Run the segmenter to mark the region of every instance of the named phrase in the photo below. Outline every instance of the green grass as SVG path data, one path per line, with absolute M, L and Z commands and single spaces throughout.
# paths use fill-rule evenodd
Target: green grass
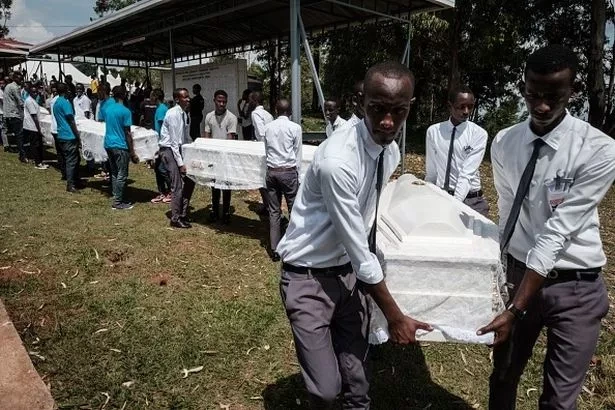
M 301 409 L 308 408 L 287 321 L 280 302 L 277 285 L 278 267 L 270 262 L 262 245 L 267 237 L 267 226 L 249 209 L 258 198 L 257 192 L 233 192 L 235 212 L 231 226 L 205 224 L 210 192 L 198 188 L 193 199 L 195 227 L 187 232 L 168 229 L 167 206 L 149 204 L 155 186 L 153 173 L 142 165 L 131 166 L 128 198 L 139 202 L 135 208 L 127 212 L 112 211 L 106 192 L 97 180 L 79 195 L 67 195 L 56 170 L 39 171 L 19 163 L 15 156 L 0 152 L 0 190 L 3 200 L 0 212 L 0 294 L 27 348 L 46 358 L 32 360 L 61 408 L 101 408 L 110 395 L 106 409 L 215 409 L 228 405 L 232 409 Z M 372 393 L 375 409 L 453 409 L 486 408 L 487 380 L 490 371 L 489 350 L 481 346 L 442 344 L 404 347 L 387 346 L 377 349 L 374 355 Z M 615 409 L 615 337 L 612 314 L 605 319 L 598 354 L 602 364 L 592 369 L 580 400 L 580 409 Z M 536 356 L 521 382 L 518 409 L 536 409 L 544 344 L 542 339 L 536 347 Z M 611 261 L 615 256 L 615 197 L 612 191 L 602 205 L 603 240 Z M 413 154 L 407 160 L 408 169 L 422 175 L 423 157 Z M 495 203 L 488 164 L 483 169 L 484 184 L 494 211 Z M 203 366 L 203 370 L 182 379 L 182 369 Z M 613 269 L 605 270 L 613 294 Z

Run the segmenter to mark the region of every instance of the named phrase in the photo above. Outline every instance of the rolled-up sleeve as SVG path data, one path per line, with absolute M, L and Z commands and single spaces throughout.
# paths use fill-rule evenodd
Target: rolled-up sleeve
M 457 182 L 454 195 L 456 199 L 463 202 L 470 191 L 472 178 L 479 172 L 479 168 L 484 157 L 487 141 L 487 133 L 481 130 L 473 136 L 471 144 L 473 148 L 463 162 L 459 170 Z
M 578 170 L 577 177 L 563 201 L 555 210 L 545 224 L 542 232 L 536 239 L 536 243 L 528 253 L 526 261 L 527 267 L 544 276 L 554 268 L 556 259 L 568 240 L 582 228 L 592 216 L 600 202 L 611 187 L 615 179 L 615 149 L 609 145 L 593 155 L 587 163 Z
M 503 157 L 504 153 L 501 152 L 500 140 L 504 135 L 500 133 L 495 138 L 491 147 L 491 159 L 494 184 L 498 197 L 499 238 L 501 239 L 504 228 L 514 200 L 516 187 L 513 188 L 508 181 L 506 172 L 503 165 Z
M 437 170 L 434 155 L 434 140 L 433 134 L 435 131 L 433 126 L 428 129 L 426 135 L 425 161 L 426 170 L 425 171 L 425 181 L 433 184 L 437 184 Z
M 327 158 L 322 164 L 319 171 L 323 197 L 327 198 L 325 205 L 337 234 L 344 246 L 359 280 L 368 284 L 377 284 L 383 280 L 383 272 L 376 255 L 370 252 L 367 240 L 366 229 L 361 213 L 357 196 L 358 186 L 356 171 L 346 164 L 340 164 L 341 158 Z

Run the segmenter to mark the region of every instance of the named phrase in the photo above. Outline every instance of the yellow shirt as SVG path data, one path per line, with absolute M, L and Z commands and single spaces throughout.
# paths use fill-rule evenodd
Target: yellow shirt
M 97 93 L 98 85 L 99 84 L 97 79 L 93 79 L 90 84 L 90 89 L 91 89 L 93 93 Z

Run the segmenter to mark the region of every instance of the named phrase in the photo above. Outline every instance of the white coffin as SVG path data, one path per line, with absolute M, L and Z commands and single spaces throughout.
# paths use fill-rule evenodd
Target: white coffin
M 81 119 L 76 121 L 77 129 L 79 130 L 82 144 L 81 151 L 82 157 L 86 160 L 92 160 L 99 163 L 108 159 L 104 146 L 105 123 L 87 119 Z M 149 130 L 142 127 L 132 126 L 133 141 L 135 152 L 141 161 L 145 161 L 154 159 L 155 154 L 158 150 L 158 136 L 154 130 Z M 41 109 L 40 120 L 41 130 L 43 134 L 44 143 L 52 147 L 54 143 L 51 133 L 51 118 L 46 110 Z
M 498 229 L 495 224 L 435 186 L 419 180 L 412 175 L 406 174 L 386 186 L 381 197 L 378 227 L 378 246 L 385 273 L 385 280 L 392 295 L 404 313 L 418 320 L 429 323 L 436 329 L 429 333 L 417 332 L 417 340 L 448 342 L 489 343 L 493 342 L 493 334 L 477 337 L 476 330 L 490 322 L 495 315 L 504 308 L 500 291 L 504 285 L 498 240 Z M 372 302 L 373 311 L 371 326 L 370 342 L 376 344 L 388 341 L 387 323 L 381 311 Z
M 264 143 L 255 141 L 226 140 L 206 138 L 197 138 L 194 143 L 182 145 L 182 152 L 187 171 L 187 175 L 198 184 L 223 189 L 246 190 L 257 189 L 265 186 L 266 166 Z M 303 181 L 303 176 L 312 160 L 317 147 L 303 144 L 302 153 L 302 164 L 300 171 L 299 180 Z

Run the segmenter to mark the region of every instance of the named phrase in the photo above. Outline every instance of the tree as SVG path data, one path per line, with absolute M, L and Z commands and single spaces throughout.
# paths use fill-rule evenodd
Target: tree
M 11 16 L 11 11 L 13 0 L 0 0 L 0 19 L 2 22 L 0 26 L 0 38 L 3 38 L 7 36 L 9 32 L 7 25 L 8 20 L 10 20 Z
M 106 14 L 110 12 L 116 11 L 135 3 L 141 0 L 96 0 L 94 8 L 95 13 L 100 17 L 102 17 Z
M 605 36 L 606 14 L 607 7 L 604 0 L 592 0 L 591 11 L 591 37 L 588 66 L 588 75 L 587 79 L 588 85 L 589 109 L 588 120 L 594 127 L 601 128 L 604 122 L 605 108 L 605 90 L 603 65 Z

